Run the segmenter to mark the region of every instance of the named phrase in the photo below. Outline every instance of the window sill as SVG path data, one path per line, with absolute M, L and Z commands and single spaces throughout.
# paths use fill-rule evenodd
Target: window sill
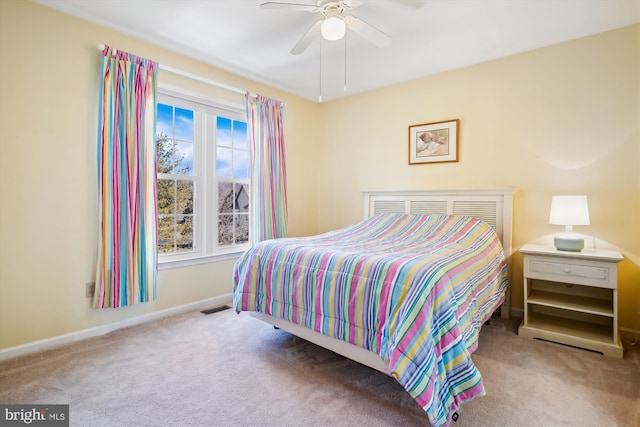
M 159 259 L 158 266 L 158 270 L 164 270 L 184 267 L 208 263 L 210 263 L 240 258 L 238 257 L 245 252 L 247 248 L 238 248 L 238 249 L 224 253 L 220 253 L 213 255 L 209 254 L 205 255 L 195 255 L 187 257 Z

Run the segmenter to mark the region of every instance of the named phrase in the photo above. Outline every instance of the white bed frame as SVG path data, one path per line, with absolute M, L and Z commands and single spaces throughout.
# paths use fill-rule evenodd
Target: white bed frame
M 509 187 L 492 188 L 414 190 L 364 190 L 364 218 L 369 218 L 380 213 L 445 214 L 456 214 L 473 216 L 483 220 L 493 226 L 501 241 L 509 265 L 512 252 L 512 225 L 513 195 L 517 189 Z M 328 349 L 360 363 L 388 374 L 388 367 L 378 354 L 337 339 L 329 337 L 285 320 L 261 313 L 252 312 L 251 315 L 301 338 Z M 508 288 L 504 302 L 501 307 L 501 317 L 509 318 L 509 304 L 510 292 Z

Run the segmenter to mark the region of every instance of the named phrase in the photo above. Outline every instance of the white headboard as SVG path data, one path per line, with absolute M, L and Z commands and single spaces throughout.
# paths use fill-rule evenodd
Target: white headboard
M 469 215 L 480 219 L 490 224 L 496 231 L 502 243 L 505 254 L 509 263 L 512 252 L 512 222 L 513 198 L 516 188 L 510 187 L 500 187 L 497 188 L 441 189 L 425 190 L 364 190 L 364 217 L 368 218 L 380 213 L 440 214 L 446 214 Z M 502 317 L 509 318 L 509 300 L 510 292 L 507 291 L 506 300 L 502 307 L 501 313 Z

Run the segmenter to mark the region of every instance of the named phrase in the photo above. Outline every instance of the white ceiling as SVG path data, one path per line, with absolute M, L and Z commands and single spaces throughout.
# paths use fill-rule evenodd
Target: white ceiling
M 621 27 L 640 22 L 640 0 L 370 0 L 349 12 L 393 37 L 391 45 L 378 49 L 351 31 L 347 33 L 346 46 L 347 92 L 343 91 L 345 64 L 345 41 L 316 41 L 301 55 L 290 55 L 290 50 L 318 18 L 317 14 L 292 10 L 271 10 L 259 8 L 263 0 L 32 0 L 42 4 L 178 52 L 239 75 L 268 84 L 316 102 L 322 89 L 322 102 L 404 81 L 501 57 Z M 314 0 L 281 0 L 285 2 L 314 4 Z M 320 89 L 320 49 L 322 49 L 322 85 Z M 180 64 L 165 64 L 178 69 Z

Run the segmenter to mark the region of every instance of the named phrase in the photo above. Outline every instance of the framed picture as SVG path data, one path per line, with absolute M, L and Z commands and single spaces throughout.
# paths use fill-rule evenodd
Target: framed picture
M 446 162 L 458 162 L 458 139 L 459 119 L 423 124 L 409 126 L 409 164 L 416 164 Z

